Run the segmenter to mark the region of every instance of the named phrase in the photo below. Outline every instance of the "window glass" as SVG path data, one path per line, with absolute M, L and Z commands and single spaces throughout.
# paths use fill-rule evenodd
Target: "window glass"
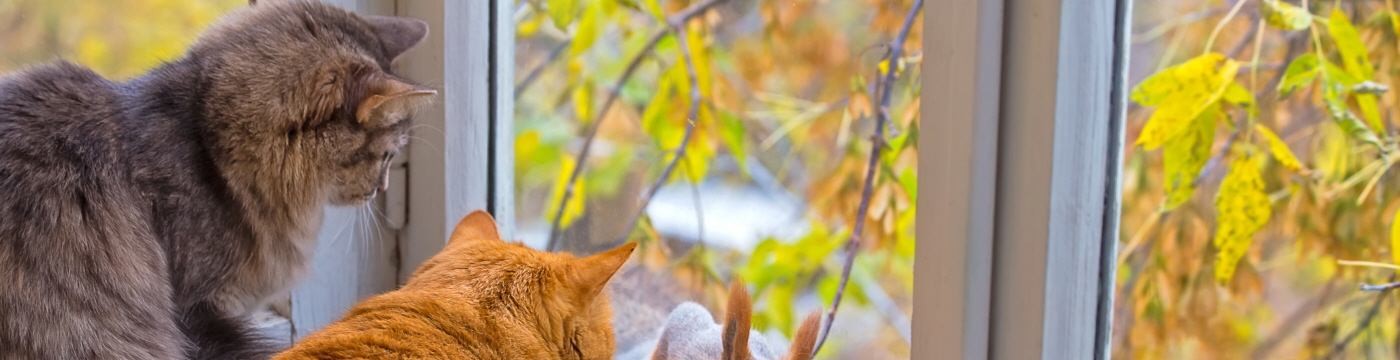
M 1400 24 L 1392 1 L 1180 1 L 1144 0 L 1134 3 L 1129 76 L 1130 95 L 1123 181 L 1123 201 L 1112 350 L 1114 358 L 1393 358 L 1400 354 L 1400 333 L 1394 320 L 1400 310 L 1389 292 L 1358 289 L 1358 284 L 1376 285 L 1396 281 L 1400 177 L 1395 176 L 1397 92 L 1391 91 L 1400 69 L 1397 35 Z
M 84 65 L 105 76 L 119 80 L 139 75 L 165 61 L 177 59 L 202 30 L 225 12 L 247 4 L 247 0 L 133 0 L 111 1 L 61 0 L 7 0 L 0 3 L 0 72 L 7 72 L 28 66 L 62 59 Z
M 695 301 L 711 309 L 722 309 L 729 278 L 742 277 L 754 297 L 754 328 L 777 338 L 788 338 L 808 312 L 829 307 L 840 282 L 846 243 L 855 224 L 872 147 L 880 68 L 897 70 L 888 105 L 890 121 L 883 132 L 888 145 L 877 163 L 864 230 L 842 307 L 820 358 L 908 358 L 917 167 L 918 102 L 922 20 L 915 20 L 895 64 L 881 62 L 915 1 L 726 1 L 683 22 L 684 36 L 663 36 L 651 47 L 648 40 L 665 27 L 663 19 L 677 19 L 707 1 L 639 0 L 531 0 L 518 3 L 516 50 L 516 204 L 520 238 L 536 247 L 547 247 L 558 216 L 556 249 L 587 253 L 605 250 L 624 240 L 641 242 L 639 268 L 668 287 L 634 283 L 635 272 L 621 274 L 614 287 L 637 289 L 660 298 L 642 301 L 663 313 L 679 301 Z M 694 124 L 693 134 L 668 181 L 649 197 L 686 135 L 687 124 Z M 638 62 L 612 103 L 610 89 Z M 619 321 L 619 337 L 643 325 Z M 582 176 L 570 183 L 570 172 L 582 165 Z M 685 49 L 689 49 L 694 69 L 687 68 Z M 589 146 L 590 124 L 599 130 Z M 589 152 L 581 161 L 575 160 L 587 145 Z

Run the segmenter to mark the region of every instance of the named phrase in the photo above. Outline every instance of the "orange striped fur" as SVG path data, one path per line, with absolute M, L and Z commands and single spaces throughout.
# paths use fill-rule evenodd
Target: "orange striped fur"
M 314 333 L 274 358 L 279 360 L 314 359 L 611 359 L 615 347 L 607 297 L 603 290 L 607 282 L 630 255 L 636 244 L 630 243 L 610 251 L 583 258 L 534 250 L 520 244 L 501 241 L 493 218 L 479 210 L 467 216 L 457 226 L 444 250 L 423 264 L 402 289 L 368 299 L 354 307 L 342 320 Z

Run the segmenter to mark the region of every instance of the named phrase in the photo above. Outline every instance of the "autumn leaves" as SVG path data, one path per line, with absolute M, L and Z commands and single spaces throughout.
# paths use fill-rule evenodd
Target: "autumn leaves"
M 1133 88 L 1129 99 L 1142 106 L 1153 108 L 1151 116 L 1139 133 L 1135 144 L 1145 150 L 1162 149 L 1166 193 L 1160 211 L 1169 211 L 1192 199 L 1202 173 L 1213 158 L 1230 158 L 1228 172 L 1215 195 L 1216 227 L 1213 244 L 1217 250 L 1214 275 L 1218 283 L 1224 284 L 1230 281 L 1240 260 L 1249 248 L 1252 236 L 1270 220 L 1272 201 L 1260 172 L 1269 164 L 1269 158 L 1290 172 L 1305 174 L 1309 173 L 1288 147 L 1268 126 L 1257 122 L 1256 96 L 1273 96 L 1255 81 L 1237 82 L 1237 77 L 1252 80 L 1258 76 L 1242 76 L 1259 68 L 1257 60 L 1246 63 L 1208 50 L 1207 52 L 1149 77 Z M 1266 24 L 1282 31 L 1310 31 L 1310 51 L 1292 60 L 1285 69 L 1275 90 L 1279 98 L 1288 98 L 1301 89 L 1319 84 L 1324 113 L 1350 138 L 1389 153 L 1377 95 L 1389 89 L 1373 81 L 1374 71 L 1358 32 L 1344 13 L 1335 9 L 1328 18 L 1317 17 L 1302 8 L 1278 1 L 1260 1 L 1260 14 Z M 1220 124 L 1229 129 L 1228 139 L 1220 149 L 1214 149 Z M 1322 36 L 1324 32 L 1330 37 L 1329 48 L 1323 46 Z M 1328 58 L 1340 59 L 1339 66 Z

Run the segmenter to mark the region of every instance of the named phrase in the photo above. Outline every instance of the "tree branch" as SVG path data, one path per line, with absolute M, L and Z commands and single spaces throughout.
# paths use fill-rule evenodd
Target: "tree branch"
M 584 143 L 580 151 L 575 158 L 575 167 L 571 173 L 559 202 L 559 207 L 552 220 L 550 233 L 546 248 L 550 251 L 555 250 L 559 236 L 561 219 L 565 209 L 564 205 L 572 198 L 578 178 L 586 167 L 586 160 L 604 117 L 620 93 L 621 89 L 635 72 L 646 57 L 666 35 L 678 29 L 691 19 L 698 15 L 703 13 L 726 0 L 708 0 L 701 3 L 695 4 L 667 18 L 666 26 L 656 31 L 631 60 L 618 80 L 609 90 L 608 96 L 587 126 Z
M 909 32 L 923 5 L 923 0 L 916 0 L 909 12 L 900 31 L 890 44 L 890 51 L 887 57 L 889 62 L 881 84 L 882 89 L 879 94 L 880 106 L 877 112 L 875 132 L 872 138 L 872 149 L 865 175 L 865 180 L 853 230 L 846 244 L 846 256 L 842 270 L 842 276 L 822 328 L 820 336 L 812 353 L 814 357 L 818 354 L 827 339 L 850 277 L 853 264 L 863 231 L 872 194 L 876 172 L 882 152 L 887 145 L 884 136 L 885 125 L 889 120 L 889 103 L 898 71 L 898 61 L 903 51 L 903 46 Z
M 689 94 L 690 106 L 688 112 L 686 126 L 684 134 L 670 161 L 664 169 L 657 181 L 649 190 L 646 195 L 641 201 L 637 214 L 633 216 L 619 242 L 624 242 L 645 212 L 650 202 L 659 191 L 662 186 L 668 182 L 678 164 L 683 160 L 687 150 L 688 144 L 693 136 L 698 118 L 698 113 L 701 102 L 701 96 L 692 53 L 691 53 L 683 24 L 676 27 L 678 41 L 681 48 L 687 75 L 689 79 Z M 701 209 L 697 208 L 697 213 Z
M 1378 313 L 1380 307 L 1384 301 L 1390 289 L 1394 288 L 1393 286 L 1388 288 L 1380 289 L 1381 293 L 1377 295 L 1375 300 L 1366 315 L 1354 330 L 1339 342 L 1333 346 L 1330 352 L 1326 358 L 1331 359 L 1342 353 L 1350 342 L 1356 338 L 1362 331 L 1366 329 Z
M 553 48 L 540 63 L 535 66 L 519 84 L 515 85 L 514 97 L 518 98 L 538 77 L 542 73 L 544 68 L 551 64 L 556 59 L 567 49 L 572 42 L 572 38 L 567 38 L 562 41 Z

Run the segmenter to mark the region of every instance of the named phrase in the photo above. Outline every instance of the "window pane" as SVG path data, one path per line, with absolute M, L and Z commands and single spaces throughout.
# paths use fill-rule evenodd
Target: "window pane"
M 517 14 L 516 201 L 519 238 L 535 247 L 546 247 L 562 201 L 557 249 L 585 253 L 607 250 L 624 240 L 642 242 L 638 266 L 615 279 L 615 303 L 640 304 L 655 316 L 618 317 L 620 353 L 636 342 L 627 333 L 654 331 L 677 302 L 695 301 L 710 309 L 722 309 L 730 277 L 742 277 L 754 297 L 754 328 L 783 343 L 809 312 L 827 308 L 838 286 L 848 240 L 858 211 L 876 122 L 878 69 L 890 67 L 881 62 L 915 1 L 728 1 L 687 21 L 685 36 L 663 36 L 651 47 L 648 41 L 663 28 L 658 16 L 674 16 L 704 1 L 521 1 Z M 917 163 L 919 70 L 922 21 L 915 20 L 903 46 L 889 100 L 889 124 L 883 131 L 890 146 L 878 160 L 869 209 L 851 280 L 822 358 L 908 358 Z M 685 136 L 689 119 L 696 127 L 669 181 L 648 198 Z M 610 90 L 640 53 L 640 61 L 609 109 Z M 576 162 L 584 166 L 567 203 L 561 200 Z M 587 131 L 596 120 L 598 129 L 584 161 L 574 161 L 588 142 Z M 686 47 L 695 66 L 686 67 Z M 691 91 L 698 91 L 699 103 L 692 103 Z
M 248 4 L 246 0 L 161 1 L 153 0 L 119 1 L 46 0 L 9 0 L 0 3 L 0 49 L 0 72 L 12 71 L 26 66 L 63 59 L 84 65 L 105 76 L 120 80 L 137 76 L 161 63 L 179 58 L 202 30 L 226 11 Z
M 1395 319 L 1399 308 L 1387 292 L 1358 290 L 1357 285 L 1395 282 L 1393 264 L 1400 260 L 1391 243 L 1400 180 L 1388 171 L 1395 161 L 1395 92 L 1385 90 L 1394 85 L 1397 72 L 1397 31 L 1400 25 L 1391 1 L 1174 1 L 1146 0 L 1135 3 L 1128 86 L 1132 86 L 1126 141 L 1137 145 L 1125 150 L 1122 227 L 1113 342 L 1114 358 L 1235 358 L 1396 357 L 1400 342 Z

